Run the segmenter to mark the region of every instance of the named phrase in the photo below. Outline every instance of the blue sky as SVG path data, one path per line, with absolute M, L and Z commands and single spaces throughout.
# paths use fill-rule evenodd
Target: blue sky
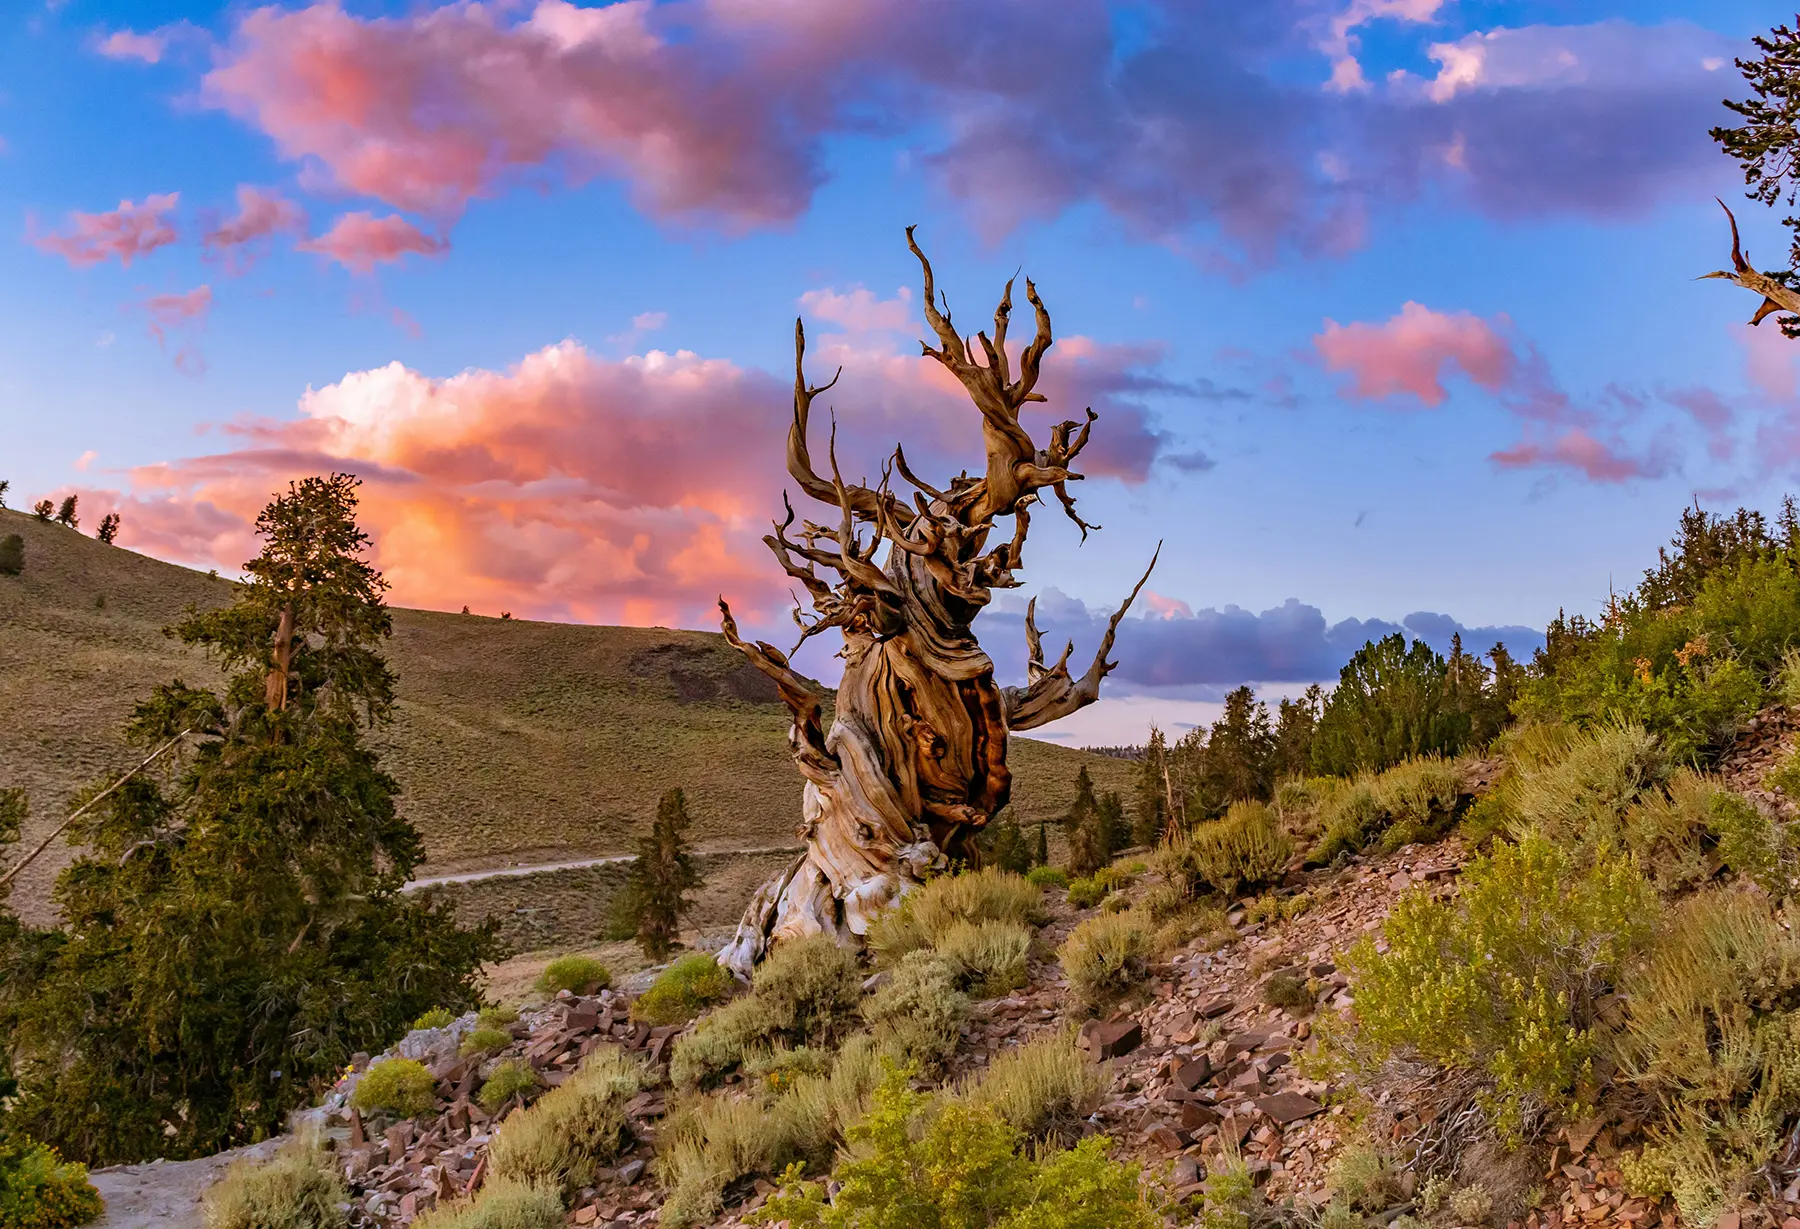
M 1329 625 L 1437 612 L 1473 629 L 1531 628 L 1634 582 L 1686 502 L 1773 504 L 1790 484 L 1794 370 L 1777 337 L 1748 334 L 1743 292 L 1692 277 L 1726 262 L 1719 194 L 1738 209 L 1752 257 L 1774 264 L 1786 237 L 1705 135 L 1744 88 L 1729 60 L 1783 11 L 1752 4 L 1285 0 L 1270 4 L 872 3 L 845 19 L 823 0 L 613 5 L 249 5 L 22 0 L 0 21 L 0 348 L 0 411 L 14 503 L 79 491 L 91 518 L 117 507 L 126 544 L 184 562 L 229 568 L 247 556 L 254 507 L 286 477 L 332 462 L 363 472 L 381 559 L 401 602 L 556 618 L 711 626 L 710 596 L 722 590 L 765 628 L 783 624 L 781 578 L 756 541 L 778 500 L 793 315 L 806 313 L 817 353 L 846 357 L 836 400 L 852 463 L 868 468 L 900 437 L 944 474 L 979 463 L 977 429 L 913 365 L 918 276 L 901 231 L 915 222 L 961 321 L 982 320 L 1015 268 L 1035 278 L 1055 319 L 1066 391 L 1101 410 L 1096 447 L 1117 446 L 1080 491 L 1092 538 L 1049 516 L 1034 524 L 1025 579 L 1082 644 L 1163 539 L 1153 629 L 1122 629 L 1115 700 L 1051 735 L 1103 742 L 1202 717 L 1232 680 L 1302 687 L 1337 646 L 1303 618 L 1245 619 L 1295 600 Z M 148 220 L 174 238 L 122 252 L 105 214 L 174 193 Z M 248 186 L 280 221 L 248 247 L 227 240 Z M 1005 673 L 1023 664 L 1014 613 L 996 612 L 988 646 Z

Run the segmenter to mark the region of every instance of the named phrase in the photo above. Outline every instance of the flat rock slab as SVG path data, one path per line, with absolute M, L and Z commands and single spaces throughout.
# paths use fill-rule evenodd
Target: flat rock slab
M 232 1163 L 246 1159 L 260 1161 L 272 1156 L 286 1137 L 278 1138 L 196 1160 L 115 1166 L 90 1171 L 90 1179 L 104 1200 L 105 1212 L 89 1229 L 205 1229 L 201 1197 Z
M 1091 1022 L 1083 1028 L 1083 1038 L 1095 1061 L 1103 1061 L 1128 1054 L 1140 1046 L 1143 1038 L 1142 1026 L 1136 1019 L 1104 1022 Z
M 1295 1092 L 1282 1092 L 1255 1099 L 1255 1104 L 1258 1110 L 1281 1126 L 1318 1114 L 1323 1108 L 1318 1102 Z

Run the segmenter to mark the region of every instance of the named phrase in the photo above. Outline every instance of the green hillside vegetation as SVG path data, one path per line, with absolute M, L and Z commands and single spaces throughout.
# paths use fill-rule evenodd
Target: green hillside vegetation
M 790 844 L 799 817 L 801 785 L 786 748 L 787 713 L 768 683 L 716 634 L 655 628 L 600 627 L 395 609 L 388 657 L 397 676 L 396 719 L 375 738 L 385 766 L 402 784 L 401 812 L 422 833 L 427 874 L 561 858 L 631 853 L 663 790 L 681 785 L 693 816 L 692 843 L 703 850 Z M 225 579 L 164 563 L 20 512 L 0 510 L 0 538 L 16 533 L 24 540 L 24 570 L 0 580 L 0 776 L 31 793 L 27 840 L 52 828 L 78 789 L 135 761 L 118 735 L 136 699 L 173 676 L 203 687 L 219 683 L 216 669 L 161 631 L 191 603 L 207 610 L 228 603 L 234 587 Z M 1130 763 L 1027 739 L 1013 740 L 1014 814 L 1026 826 L 1061 820 L 1083 764 L 1102 790 L 1128 789 Z M 59 851 L 23 876 L 13 904 L 26 917 L 42 919 L 48 884 L 67 857 Z

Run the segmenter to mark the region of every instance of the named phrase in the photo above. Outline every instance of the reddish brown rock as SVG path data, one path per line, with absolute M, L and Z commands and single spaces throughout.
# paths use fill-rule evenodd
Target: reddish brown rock
M 1091 1022 L 1083 1028 L 1083 1039 L 1094 1061 L 1103 1061 L 1123 1056 L 1135 1050 L 1142 1042 L 1142 1027 L 1135 1019 L 1103 1022 Z
M 1257 1109 L 1278 1124 L 1283 1125 L 1308 1118 L 1321 1112 L 1323 1108 L 1318 1102 L 1295 1092 L 1281 1092 L 1256 1099 L 1255 1104 Z

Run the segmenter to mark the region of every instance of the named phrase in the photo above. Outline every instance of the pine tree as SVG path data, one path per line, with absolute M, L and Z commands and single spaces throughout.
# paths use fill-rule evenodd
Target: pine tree
M 1098 822 L 1098 807 L 1089 773 L 1085 765 L 1079 769 L 1076 781 L 1076 796 L 1064 820 L 1068 840 L 1070 873 L 1079 877 L 1089 876 L 1109 862 L 1109 852 L 1103 844 Z
M 1133 794 L 1135 819 L 1133 831 L 1134 843 L 1150 847 L 1160 841 L 1168 825 L 1170 787 L 1166 741 L 1161 729 L 1153 725 L 1143 754 L 1136 766 Z
M 43 499 L 33 504 L 33 513 L 39 521 L 47 523 L 51 521 L 55 512 L 55 505 L 48 499 Z
M 10 480 L 0 479 L 0 509 L 7 508 L 6 496 L 10 489 Z
M 1276 780 L 1305 775 L 1309 771 L 1314 737 L 1323 703 L 1321 686 L 1312 683 L 1298 700 L 1282 699 L 1279 705 L 1274 732 L 1273 774 Z
M 104 515 L 97 530 L 96 537 L 103 543 L 110 545 L 114 543 L 121 521 L 120 513 L 110 512 Z
M 686 843 L 686 832 L 691 825 L 682 788 L 674 788 L 662 795 L 650 833 L 639 842 L 627 890 L 621 895 L 621 915 L 635 918 L 634 936 L 647 958 L 654 961 L 664 959 L 677 945 L 680 918 L 693 907 L 687 894 L 704 886 Z
M 1228 693 L 1223 714 L 1212 727 L 1206 743 L 1200 780 L 1201 793 L 1208 817 L 1220 814 L 1234 801 L 1268 798 L 1271 786 L 1275 742 L 1266 705 L 1256 701 L 1251 687 L 1241 686 Z
M 1098 798 L 1095 815 L 1098 843 L 1109 862 L 1113 855 L 1132 844 L 1132 832 L 1126 818 L 1122 799 L 1117 792 L 1109 791 Z
M 78 495 L 72 494 L 63 499 L 54 519 L 59 523 L 71 528 L 79 528 L 78 503 Z
M 500 953 L 491 928 L 461 930 L 447 907 L 400 893 L 423 853 L 417 832 L 394 810 L 398 784 L 382 770 L 365 737 L 392 710 L 393 680 L 380 649 L 391 628 L 381 576 L 360 557 L 369 539 L 355 524 L 355 478 L 337 475 L 294 483 L 256 522 L 265 544 L 230 608 L 190 614 L 171 631 L 219 660 L 229 680 L 222 694 L 172 681 L 139 705 L 126 733 L 137 744 L 184 747 L 112 794 L 70 831 L 82 853 L 56 882 L 63 928 L 25 933 L 0 976 L 0 1040 L 21 1083 L 0 1129 L 18 1128 L 92 1164 L 202 1155 L 275 1133 L 289 1110 L 314 1098 L 357 1050 L 380 1050 L 427 1008 L 476 1005 L 475 971 Z
M 1038 826 L 1037 843 L 1035 861 L 1036 865 L 1049 865 L 1049 850 L 1047 834 L 1047 823 L 1041 820 Z
M 1001 870 L 1023 874 L 1033 865 L 1031 848 L 1019 824 L 1009 809 L 1005 809 L 986 826 L 981 839 L 981 848 L 985 864 Z

